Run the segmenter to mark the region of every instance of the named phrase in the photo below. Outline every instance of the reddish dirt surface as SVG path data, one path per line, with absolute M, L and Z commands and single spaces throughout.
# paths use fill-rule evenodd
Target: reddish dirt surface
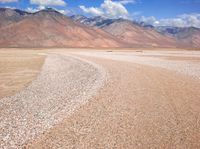
M 200 83 L 198 79 L 191 79 L 190 77 L 177 73 L 163 69 L 131 63 L 98 58 L 94 58 L 82 57 L 102 66 L 110 73 L 109 79 L 103 88 L 99 92 L 90 102 L 83 106 L 68 118 L 53 128 L 36 139 L 32 142 L 28 142 L 27 148 L 39 149 L 42 148 L 112 148 L 159 148 L 161 149 L 166 148 L 171 149 L 175 148 L 186 149 L 190 148 L 193 149 L 200 148 L 200 119 L 199 115 L 200 111 L 200 91 L 199 93 Z

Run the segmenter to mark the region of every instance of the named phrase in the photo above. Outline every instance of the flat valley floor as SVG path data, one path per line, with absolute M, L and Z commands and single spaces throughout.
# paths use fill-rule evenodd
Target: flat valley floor
M 154 149 L 196 149 L 200 148 L 200 51 L 172 50 L 116 50 L 62 49 L 41 50 L 22 49 L 0 49 L 0 148 L 31 148 L 29 149 L 71 148 L 86 149 L 101 148 Z

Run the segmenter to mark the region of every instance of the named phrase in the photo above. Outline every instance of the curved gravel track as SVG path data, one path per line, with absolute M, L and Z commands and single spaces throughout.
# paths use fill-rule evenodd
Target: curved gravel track
M 43 66 L 42 70 L 37 79 L 33 81 L 31 85 L 27 88 L 14 96 L 4 98 L 0 100 L 0 148 L 20 148 L 26 143 L 64 119 L 74 111 L 81 105 L 87 102 L 95 93 L 103 84 L 106 74 L 103 69 L 92 63 L 65 55 L 65 56 L 57 54 L 49 54 Z
M 199 60 L 195 62 L 194 61 L 180 60 L 176 60 L 176 61 L 168 59 L 165 59 L 158 56 L 167 56 L 172 58 L 175 56 L 182 58 L 180 57 L 187 57 L 192 59 L 199 58 L 200 60 L 200 52 L 198 51 L 194 52 L 183 51 L 175 52 L 169 51 L 171 52 L 155 51 L 150 51 L 152 52 L 146 51 L 148 52 L 137 52 L 139 53 L 133 52 L 109 52 L 111 53 L 105 52 L 80 52 L 77 54 L 93 57 L 101 58 L 105 59 L 109 59 L 134 63 L 144 65 L 166 69 L 186 75 L 190 76 L 194 78 L 200 79 L 200 62 Z
M 133 62 L 138 60 L 133 57 L 120 55 L 116 56 L 111 54 L 101 56 L 101 52 L 96 53 L 96 57 L 93 57 L 95 53 L 87 53 L 82 55 L 88 55 L 91 57 L 83 56 L 79 56 L 102 66 L 109 74 L 109 79 L 104 86 L 91 101 L 83 106 L 69 117 L 51 129 L 46 132 L 31 143 L 26 147 L 33 149 L 58 149 L 56 148 L 100 149 L 104 148 L 135 149 L 200 149 L 200 94 L 200 80 L 192 75 L 195 69 L 186 66 L 187 71 L 178 71 L 184 69 L 184 63 L 178 63 L 178 66 L 170 64 L 170 67 L 164 67 L 167 63 L 156 63 L 149 61 L 150 64 L 158 64 L 153 66 L 145 65 L 149 59 L 143 57 L 139 63 L 143 60 L 146 62 L 139 64 Z M 199 76 L 199 71 L 197 71 L 195 76 Z M 173 61 L 175 65 L 177 63 Z

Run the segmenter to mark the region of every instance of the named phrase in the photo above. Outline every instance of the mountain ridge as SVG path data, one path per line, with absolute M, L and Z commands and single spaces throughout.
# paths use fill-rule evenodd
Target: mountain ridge
M 18 21 L 14 22 L 13 23 L 0 28 L 0 46 L 3 47 L 120 47 L 124 43 L 122 43 L 113 37 L 109 34 L 101 30 L 87 27 L 87 26 L 77 23 L 73 22 L 71 19 L 55 10 L 51 9 L 45 9 L 35 13 L 31 13 L 25 17 L 24 17 Z
M 99 18 L 99 17 L 86 18 L 82 19 L 80 18 L 77 20 L 73 18 L 77 18 L 74 16 L 71 18 L 73 19 L 77 22 L 77 21 L 81 23 L 89 26 L 94 27 L 100 28 L 113 35 L 115 35 L 117 30 L 118 31 L 121 29 L 116 29 L 115 33 L 114 31 L 113 33 L 113 27 L 108 28 L 110 27 L 107 26 L 114 26 L 111 24 L 115 24 L 120 22 L 118 21 L 124 22 L 122 23 L 129 22 L 129 26 L 136 26 L 134 27 L 140 30 L 147 31 L 149 32 L 149 35 L 147 35 L 142 39 L 145 39 L 145 37 L 150 36 L 154 31 L 154 35 L 156 34 L 162 38 L 165 36 L 167 39 L 168 36 L 168 41 L 170 37 L 176 44 L 172 46 L 177 46 L 183 48 L 200 48 L 200 30 L 199 28 L 191 27 L 182 27 L 162 26 L 155 26 L 148 24 L 144 22 L 139 22 L 123 19 L 110 19 L 101 17 L 100 18 L 102 19 L 96 19 Z M 123 25 L 123 28 L 127 28 L 126 25 Z M 164 36 L 158 35 L 158 33 L 164 35 Z M 152 44 L 157 44 L 155 42 L 153 43 L 151 40 Z M 142 47 L 142 43 L 141 41 L 141 45 Z M 168 43 L 169 45 L 171 44 L 169 43 Z
M 137 22 L 121 18 L 117 19 L 111 19 L 99 16 L 90 18 L 86 17 L 82 15 L 67 16 L 51 8 L 48 8 L 32 13 L 16 9 L 4 8 L 0 8 L 0 47 L 92 47 L 107 48 L 111 47 L 116 48 L 150 47 L 183 48 L 200 48 L 200 29 L 193 28 L 189 29 L 185 29 L 175 28 L 174 31 L 169 29 L 162 28 L 152 26 L 147 24 L 143 22 Z

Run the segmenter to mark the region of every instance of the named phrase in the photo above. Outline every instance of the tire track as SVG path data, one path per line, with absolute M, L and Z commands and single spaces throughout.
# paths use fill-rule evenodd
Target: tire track
M 37 79 L 33 81 L 31 85 L 24 90 L 14 96 L 6 98 L 1 99 L 0 102 L 1 115 L 0 116 L 0 148 L 22 148 L 23 144 L 33 139 L 59 122 L 68 116 L 72 113 L 81 105 L 87 102 L 90 97 L 102 86 L 105 78 L 105 72 L 96 66 L 91 63 L 68 56 L 64 56 L 57 54 L 49 54 L 43 66 L 42 70 Z

